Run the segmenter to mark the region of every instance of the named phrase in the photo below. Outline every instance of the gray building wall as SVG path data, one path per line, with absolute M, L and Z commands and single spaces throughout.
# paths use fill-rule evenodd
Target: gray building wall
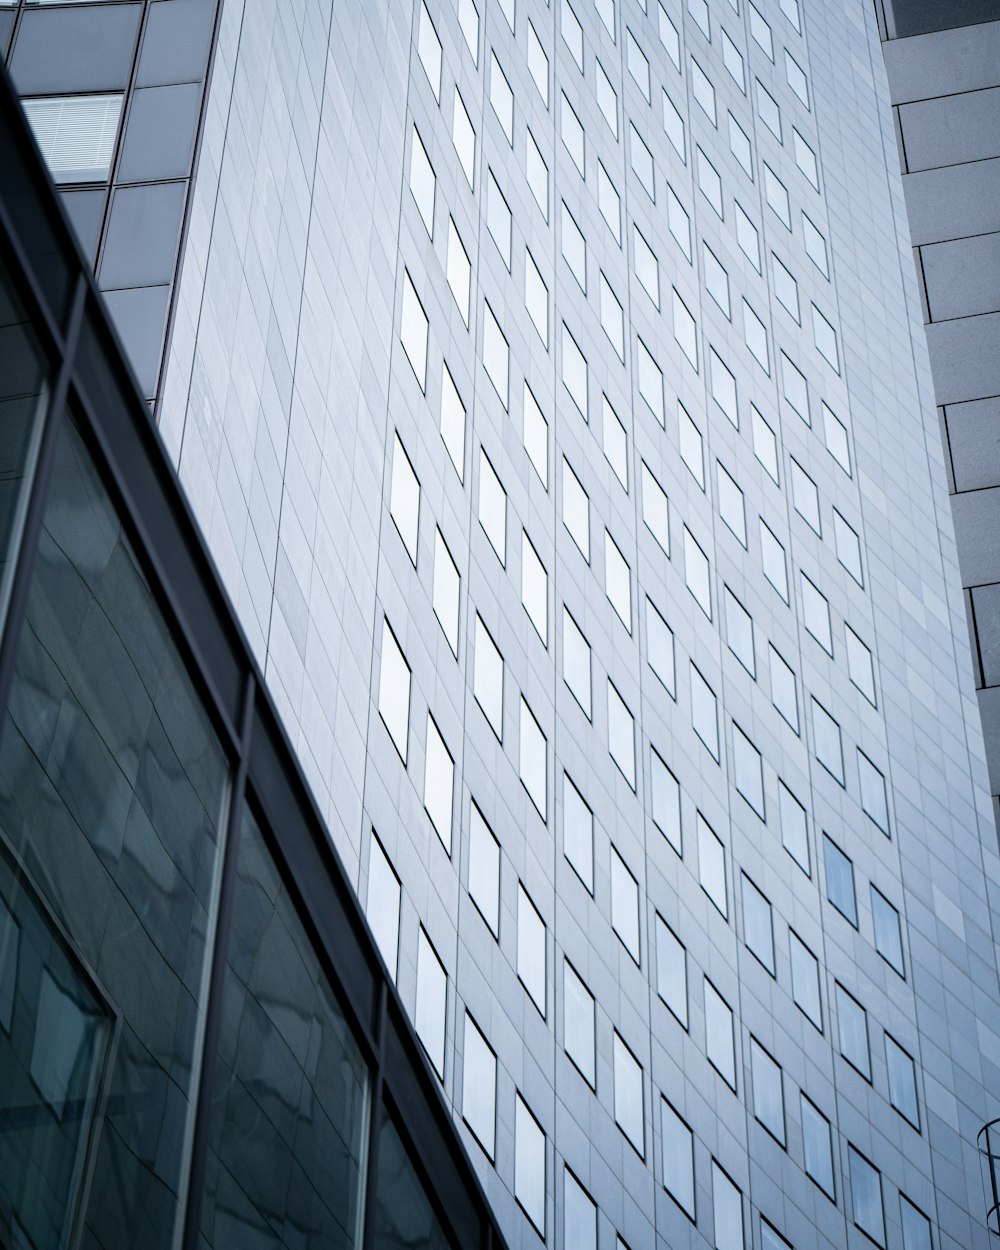
M 887 34 L 915 29 L 920 32 L 883 43 L 908 218 L 944 447 L 977 687 L 995 812 L 1000 819 L 1000 412 L 1000 19 L 952 29 L 925 29 L 963 18 L 962 5 L 930 22 L 908 21 L 905 3 L 898 17 L 889 9 Z M 972 17 L 1000 17 L 1000 5 L 980 4 Z
M 379 929 L 402 995 L 441 1066 L 442 1089 L 462 1121 L 468 1013 L 496 1055 L 495 1150 L 461 1130 L 513 1247 L 575 1244 L 566 1222 L 567 1167 L 598 1205 L 598 1247 L 725 1246 L 723 1172 L 738 1189 L 745 1245 L 763 1246 L 765 1220 L 797 1248 L 861 1246 L 852 1157 L 877 1168 L 886 1247 L 903 1247 L 903 1196 L 929 1217 L 938 1250 L 987 1246 L 974 1134 L 995 1111 L 1000 1045 L 1000 877 L 942 454 L 874 11 L 843 0 L 520 2 L 479 0 L 471 45 L 468 0 L 380 5 L 314 0 L 224 0 L 163 388 L 160 427 L 349 872 Z M 500 844 L 498 938 L 469 894 L 473 803 Z M 664 1188 L 663 1100 L 693 1129 L 695 1219 Z M 566 962 L 595 1000 L 593 1085 L 567 1055 Z M 414 561 L 389 510 L 398 438 L 421 485 Z M 503 656 L 502 714 L 495 733 L 476 698 L 477 617 Z M 450 829 L 436 831 L 424 803 L 433 724 L 454 764 Z M 805 1175 L 804 1097 L 832 1124 L 833 1197 Z M 591 890 L 567 859 L 566 776 L 593 811 Z M 387 622 L 409 668 L 406 732 L 396 744 L 381 673 Z M 659 994 L 664 921 L 686 948 L 686 1028 Z M 439 530 L 460 577 L 456 655 L 435 612 Z M 892 1105 L 886 1036 L 915 1057 L 919 1128 Z M 525 1132 L 524 1105 L 544 1132 L 544 1206 L 526 1215 Z M 428 318 L 424 377 L 419 380 L 400 340 L 407 281 Z M 460 473 L 439 431 L 445 365 L 466 408 Z M 503 562 L 481 524 L 485 455 L 506 492 Z M 524 533 L 546 570 L 544 639 L 523 608 Z M 784 1145 L 761 1124 L 760 1047 L 779 1065 Z M 428 231 L 409 186 L 415 127 L 435 174 L 433 232 Z M 733 1012 L 733 1073 L 706 1053 L 713 991 Z M 641 1148 L 624 1134 L 623 1042 L 641 1068 Z M 568 687 L 566 608 L 589 644 L 589 697 Z M 841 1055 L 848 1005 L 838 985 L 863 1007 L 869 1075 Z M 566 459 L 587 494 L 589 559 L 567 529 Z M 543 923 L 544 993 L 532 998 L 522 948 L 532 928 L 522 889 Z M 833 843 L 851 860 L 856 923 L 829 903 Z M 471 263 L 468 326 L 448 281 L 451 222 Z M 386 898 L 370 882 L 382 854 L 400 882 L 397 944 L 385 939 Z M 817 960 L 821 1008 L 813 1022 L 790 969 L 803 944 Z M 630 629 L 609 600 L 607 531 L 627 565 Z M 873 909 L 881 896 L 900 913 L 902 963 L 875 937 Z M 545 418 L 546 474 L 525 448 L 526 383 Z M 476 136 L 471 186 L 452 141 L 458 91 Z M 505 397 L 483 363 L 494 318 L 509 348 Z M 545 337 L 524 310 L 529 255 L 545 286 Z M 775 953 L 755 956 L 751 885 L 765 898 Z M 680 839 L 659 805 L 662 761 L 680 785 Z M 492 178 L 511 211 L 510 256 L 496 244 Z M 673 672 L 655 655 L 649 600 L 672 634 Z M 807 812 L 804 846 L 780 812 L 783 785 Z M 655 254 L 659 302 L 636 273 L 640 235 Z M 724 894 L 704 889 L 713 833 L 723 848 Z M 666 494 L 670 537 L 654 535 L 650 473 Z M 529 136 L 545 167 L 545 211 L 528 184 Z M 625 472 L 614 469 L 606 397 L 625 431 Z M 738 660 L 736 598 L 752 621 L 753 659 Z M 563 137 L 570 107 L 585 130 L 581 170 Z M 567 388 L 574 342 L 586 360 L 585 398 Z M 708 687 L 718 743 L 692 712 Z M 427 991 L 431 949 L 446 978 L 444 1000 Z M 708 561 L 705 609 L 691 592 L 702 571 L 688 532 Z M 622 310 L 622 361 L 613 313 L 601 276 Z M 500 72 L 513 95 L 508 126 Z

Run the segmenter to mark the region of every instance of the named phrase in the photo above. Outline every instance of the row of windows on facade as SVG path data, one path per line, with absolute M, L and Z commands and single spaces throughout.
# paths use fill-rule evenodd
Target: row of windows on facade
M 495 1160 L 497 1076 L 496 1054 L 470 1014 L 465 1013 L 462 1058 L 462 1116 L 491 1160 Z M 447 974 L 422 927 L 418 936 L 415 1021 L 418 1032 L 439 1075 L 444 1079 Z M 569 960 L 563 959 L 563 1044 L 567 1055 L 588 1085 L 596 1091 L 597 1019 L 595 999 Z M 515 1195 L 543 1236 L 545 1227 L 545 1134 L 518 1094 L 515 1118 Z M 695 1219 L 694 1134 L 665 1096 L 661 1096 L 661 1181 L 690 1218 Z M 642 1067 L 616 1029 L 612 1029 L 613 1116 L 639 1156 L 646 1157 Z M 783 1148 L 788 1149 L 784 1075 L 780 1066 L 754 1036 L 748 1040 L 753 1110 L 758 1121 Z M 499 925 L 499 846 L 474 804 L 471 810 L 469 892 L 495 936 Z M 369 919 L 392 972 L 395 968 L 399 917 L 400 884 L 377 840 L 373 836 L 369 874 Z M 833 1202 L 837 1202 L 835 1155 L 830 1120 L 800 1091 L 801 1167 Z M 517 974 L 541 1012 L 545 1015 L 545 926 L 522 886 L 518 887 Z M 681 941 L 657 914 L 657 993 L 685 1029 L 689 1028 L 687 954 Z M 714 1067 L 735 1092 L 737 1077 L 733 1012 L 707 976 L 703 980 L 706 1055 Z M 872 1079 L 866 1013 L 854 998 L 836 983 L 840 1054 L 868 1080 Z M 919 1131 L 915 1068 L 911 1056 L 886 1032 L 883 1043 L 890 1103 Z M 855 1221 L 881 1245 L 885 1245 L 878 1172 L 852 1152 L 850 1167 Z M 794 1000 L 818 1028 L 822 1029 L 818 962 L 793 931 L 789 931 Z M 745 940 L 762 961 L 773 960 L 773 931 L 747 890 L 763 898 L 744 876 Z M 903 1216 L 913 1221 L 908 1235 L 930 1233 L 916 1210 Z M 616 877 L 629 876 L 612 848 L 612 899 Z M 573 1227 L 581 1208 L 563 1213 L 567 1231 Z M 523 1143 L 530 1165 L 522 1169 L 517 1159 Z M 715 1244 L 743 1246 L 741 1216 L 738 1239 Z M 929 1247 L 929 1241 L 904 1241 L 904 1246 Z M 566 1201 L 575 1207 L 580 1196 L 574 1192 Z M 565 1245 L 588 1245 L 571 1237 Z
M 426 227 L 433 237 L 435 174 L 415 128 L 411 146 L 410 181 Z M 453 218 L 449 220 L 447 275 L 465 324 L 469 326 L 470 263 Z M 487 223 L 506 267 L 511 269 L 511 213 L 494 173 L 488 169 Z M 525 306 L 547 350 L 549 343 L 547 285 L 529 249 L 525 255 Z M 637 225 L 633 223 L 633 261 L 635 274 L 657 309 L 661 307 L 659 263 Z M 475 132 L 456 85 L 454 94 L 453 141 L 471 189 L 475 174 Z M 562 202 L 562 252 L 585 293 L 587 285 L 585 240 L 570 209 Z M 426 8 L 422 4 L 417 46 L 436 98 L 440 97 L 441 47 Z M 728 274 L 707 243 L 703 243 L 705 287 L 728 319 L 733 318 Z M 749 351 L 766 372 L 771 373 L 767 328 L 746 298 L 741 299 L 744 336 Z M 529 128 L 527 132 L 526 176 L 531 190 L 547 221 L 549 216 L 547 167 Z M 623 314 L 621 304 L 602 271 L 601 278 L 601 319 L 608 337 L 624 361 Z M 798 284 L 788 267 L 774 253 L 770 263 L 776 296 L 798 325 L 802 323 Z M 513 94 L 496 58 L 492 53 L 490 99 L 509 139 L 513 140 Z M 673 292 L 674 335 L 693 366 L 698 369 L 697 335 L 693 319 L 676 287 Z M 617 242 L 621 244 L 620 198 L 602 163 L 598 162 L 598 204 Z M 813 302 L 811 309 L 814 344 L 838 374 L 840 369 L 836 330 Z M 690 264 L 692 260 L 690 218 L 677 193 L 667 184 L 668 223 Z M 577 115 L 563 93 L 560 132 L 584 176 L 584 131 Z M 758 273 L 762 273 L 758 230 L 744 209 L 734 200 L 737 241 Z M 764 197 L 790 231 L 792 226 L 787 190 L 767 163 L 763 164 Z M 702 149 L 698 147 L 698 182 L 720 217 L 724 216 L 721 178 Z M 806 251 L 825 278 L 829 273 L 825 239 L 805 212 L 801 222 Z M 654 201 L 653 157 L 632 126 L 632 165 Z M 687 158 L 683 120 L 664 92 L 666 127 L 686 164 Z M 794 136 L 796 153 L 818 191 L 818 175 L 811 149 L 796 129 Z M 754 173 L 748 138 L 730 113 L 730 136 L 740 135 L 746 143 L 733 145 L 752 181 Z M 544 95 L 547 103 L 547 59 Z

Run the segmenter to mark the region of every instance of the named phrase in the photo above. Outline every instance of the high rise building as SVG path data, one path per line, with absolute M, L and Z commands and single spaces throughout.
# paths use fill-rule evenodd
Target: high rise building
M 1000 1110 L 1000 864 L 978 702 L 989 644 L 972 654 L 961 592 L 966 546 L 957 551 L 941 445 L 924 321 L 931 288 L 916 276 L 893 125 L 913 96 L 894 91 L 895 15 L 853 0 L 433 0 L 378 4 L 307 0 L 149 0 L 22 3 L 7 9 L 7 66 L 108 304 L 244 634 L 241 663 L 263 678 L 386 968 L 425 1054 L 394 1068 L 377 1036 L 371 1049 L 441 1229 L 378 1241 L 378 1162 L 338 1244 L 456 1245 L 501 1233 L 511 1247 L 854 1247 L 949 1250 L 989 1245 L 976 1135 Z M 440 1186 L 398 1071 L 441 1090 L 493 1215 L 458 1160 Z M 33 742 L 27 708 L 56 706 L 35 658 L 0 652 L 0 699 L 12 689 L 0 754 Z M 262 756 L 241 736 L 251 814 L 271 827 L 241 837 L 289 857 L 300 893 L 310 869 L 281 843 L 282 808 L 260 800 Z M 191 1184 L 216 1200 L 221 1147 L 178 1109 L 174 1142 L 193 1134 Z M 225 1047 L 195 1010 L 192 1036 L 255 1093 L 251 1032 Z M 82 936 L 62 920 L 63 960 L 82 959 L 95 1003 L 115 999 Z M 92 760 L 66 723 L 38 714 L 47 758 Z M 315 1211 L 290 1188 L 288 1227 L 266 1224 L 266 1244 L 294 1244 Z M 221 699 L 231 675 L 185 637 L 180 652 Z M 41 570 L 69 540 L 59 508 L 37 528 Z M 219 802 L 208 763 L 198 772 L 202 818 Z M 15 575 L 10 608 L 45 638 Z M 125 734 L 97 710 L 86 715 L 109 749 Z M 333 924 L 316 945 L 346 978 Z M 250 1201 L 255 1193 L 223 1148 L 221 1170 Z M 138 526 L 161 576 L 163 533 Z M 293 946 L 315 939 L 317 899 Z M 38 1069 L 50 1094 L 67 1060 Z M 471 1204 L 475 1226 L 450 1213 L 450 1198 Z M 32 794 L 16 810 L 30 844 Z M 243 1227 L 215 1220 L 218 1245 Z M 86 632 L 63 629 L 85 655 Z

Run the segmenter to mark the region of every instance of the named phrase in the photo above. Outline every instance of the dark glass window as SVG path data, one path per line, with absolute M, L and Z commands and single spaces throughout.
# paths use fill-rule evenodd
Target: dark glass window
M 9 1032 L 0 1032 L 0 1106 L 7 1128 L 0 1136 L 0 1228 L 22 1228 L 25 1243 L 40 1247 L 75 1244 L 164 1248 L 172 1246 L 197 1074 L 195 1056 L 212 930 L 219 838 L 229 788 L 226 761 L 122 526 L 75 425 L 67 423 L 59 443 L 0 744 L 0 921 L 18 935 L 0 982 L 12 985 Z M 93 1167 L 88 1202 L 80 1209 L 87 1169 Z
M 433 1210 L 425 1188 L 391 1119 L 383 1110 L 378 1146 L 377 1182 L 372 1250 L 454 1250 Z
M 32 439 L 37 423 L 46 372 L 42 355 L 23 310 L 4 273 L 0 269 L 0 628 L 3 623 L 8 584 L 25 496 L 23 488 L 30 470 Z
M 368 1139 L 369 1087 L 367 1068 L 254 817 L 248 813 L 242 828 L 216 1071 L 201 1231 L 203 1246 L 236 1250 L 247 1245 L 346 1250 L 361 1245 L 364 1165 Z
M 947 4 L 939 0 L 887 0 L 887 15 L 890 19 L 890 37 L 903 37 L 960 27 L 989 21 L 1000 20 L 1000 0 L 948 0 Z

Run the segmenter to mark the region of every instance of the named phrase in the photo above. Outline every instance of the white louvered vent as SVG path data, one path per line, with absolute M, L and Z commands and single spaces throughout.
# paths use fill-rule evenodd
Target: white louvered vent
M 121 94 L 26 99 L 23 103 L 25 111 L 55 183 L 103 182 L 108 176 L 123 99 Z

